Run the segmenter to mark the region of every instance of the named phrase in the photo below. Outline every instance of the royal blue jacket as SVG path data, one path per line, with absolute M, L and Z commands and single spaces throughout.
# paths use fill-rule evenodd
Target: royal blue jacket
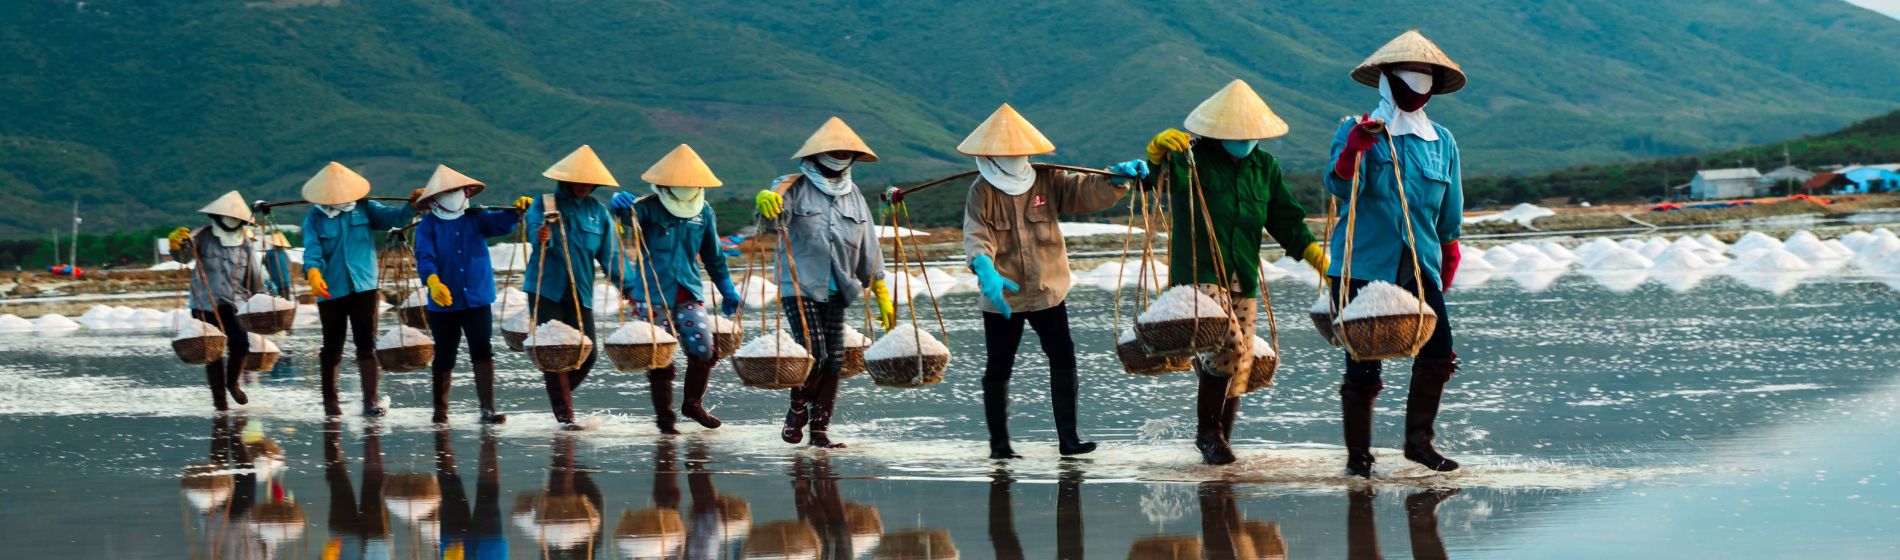
M 425 213 L 416 229 L 415 256 L 418 276 L 425 280 L 435 274 L 451 293 L 451 305 L 439 306 L 431 299 L 428 304 L 429 311 L 452 311 L 489 306 L 496 298 L 493 268 L 488 250 L 487 238 L 502 236 L 513 231 L 520 217 L 515 212 L 503 210 L 468 211 L 454 220 L 445 220 L 431 213 Z

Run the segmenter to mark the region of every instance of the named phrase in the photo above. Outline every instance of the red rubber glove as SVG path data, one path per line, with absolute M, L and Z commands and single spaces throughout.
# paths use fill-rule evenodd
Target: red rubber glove
M 1373 147 L 1379 141 L 1379 135 L 1373 131 L 1383 129 L 1383 122 L 1369 119 L 1369 114 L 1361 114 L 1358 122 L 1348 134 L 1346 142 L 1334 164 L 1333 173 L 1340 178 L 1351 179 L 1357 170 L 1358 156 Z
M 1443 283 L 1442 290 L 1448 290 L 1451 286 L 1462 256 L 1460 247 L 1456 240 L 1441 245 L 1441 263 L 1440 270 Z

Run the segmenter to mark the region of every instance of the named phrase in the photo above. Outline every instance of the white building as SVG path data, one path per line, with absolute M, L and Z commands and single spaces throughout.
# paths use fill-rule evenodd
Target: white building
M 1738 198 L 1757 196 L 1762 187 L 1762 174 L 1754 168 L 1733 168 L 1729 169 L 1699 170 L 1690 183 L 1689 198 L 1696 200 L 1712 200 Z

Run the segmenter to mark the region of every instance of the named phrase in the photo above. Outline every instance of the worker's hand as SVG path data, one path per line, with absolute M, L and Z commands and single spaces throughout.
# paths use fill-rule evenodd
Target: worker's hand
M 1319 243 L 1309 243 L 1301 256 L 1301 260 L 1323 277 L 1325 276 L 1330 264 L 1328 253 Z
M 892 296 L 885 281 L 881 278 L 873 281 L 871 288 L 876 301 L 878 318 L 884 330 L 888 332 L 895 327 L 896 318 Z
M 1011 309 L 1004 296 L 1004 291 L 1015 292 L 1021 288 L 1014 282 L 1003 277 L 995 268 L 992 257 L 988 255 L 979 255 L 972 262 L 972 268 L 978 278 L 980 291 L 999 311 L 1004 318 L 1009 318 L 1011 314 Z
M 522 196 L 514 200 L 513 207 L 524 212 L 530 207 L 533 201 L 532 197 Z
M 1452 285 L 1455 274 L 1462 259 L 1461 250 L 1456 240 L 1441 245 L 1441 261 L 1440 270 L 1442 278 L 1442 290 L 1448 291 Z
M 542 225 L 537 230 L 536 237 L 537 243 L 544 244 L 550 240 L 551 236 L 551 229 L 546 225 Z
M 418 205 L 421 196 L 425 189 L 423 188 L 415 188 L 410 193 L 408 197 L 409 203 L 413 206 Z
M 1147 178 L 1149 171 L 1149 167 L 1146 161 L 1140 160 L 1129 160 L 1113 165 L 1107 170 L 1111 173 L 1124 176 L 1132 177 L 1138 180 Z M 1122 177 L 1116 177 L 1112 179 L 1118 182 L 1127 180 Z
M 628 212 L 633 208 L 636 198 L 633 194 L 623 191 L 615 193 L 610 200 L 610 208 L 617 214 Z
M 306 276 L 313 295 L 320 299 L 328 299 L 331 297 L 324 279 L 319 269 L 315 268 L 308 268 L 306 271 Z
M 1359 156 L 1376 145 L 1384 130 L 1384 121 L 1370 118 L 1368 114 L 1357 117 L 1357 122 L 1347 134 L 1346 141 L 1340 153 L 1334 161 L 1333 172 L 1337 177 L 1348 179 L 1356 175 Z
M 453 304 L 452 296 L 447 286 L 442 283 L 438 275 L 431 274 L 427 279 L 427 284 L 431 300 L 439 306 L 447 307 Z
M 741 295 L 735 287 L 730 278 L 723 278 L 715 284 L 720 293 L 721 300 L 720 312 L 725 315 L 730 316 L 735 315 L 743 301 Z
M 783 200 L 780 194 L 772 190 L 761 190 L 755 198 L 755 204 L 760 215 L 767 219 L 776 219 L 778 215 L 782 212 Z
M 181 250 L 185 242 L 190 239 L 190 229 L 182 226 L 172 231 L 167 237 L 170 249 L 175 252 Z
M 1156 135 L 1147 146 L 1148 160 L 1152 163 L 1161 163 L 1170 153 L 1187 151 L 1191 146 L 1191 136 L 1179 130 L 1170 128 Z

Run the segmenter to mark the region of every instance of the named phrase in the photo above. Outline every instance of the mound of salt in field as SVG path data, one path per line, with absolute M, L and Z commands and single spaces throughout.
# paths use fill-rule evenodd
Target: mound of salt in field
M 1609 249 L 1619 247 L 1616 242 L 1606 237 L 1598 237 L 1578 247 L 1575 251 L 1580 260 L 1586 260 Z
M 1646 258 L 1654 259 L 1670 246 L 1670 243 L 1662 238 L 1659 237 L 1655 238 L 1648 238 L 1637 252 Z
M 808 350 L 796 342 L 795 338 L 781 328 L 767 335 L 754 338 L 737 350 L 734 357 L 745 358 L 766 358 L 783 357 L 794 358 L 811 356 Z
M 1596 255 L 1594 259 L 1583 264 L 1584 270 L 1602 272 L 1644 270 L 1650 269 L 1655 264 L 1651 260 L 1633 250 L 1619 246 L 1615 248 L 1606 250 Z
M 869 361 L 919 356 L 946 356 L 950 354 L 947 347 L 930 334 L 916 325 L 900 325 L 880 338 L 866 350 L 865 359 Z
M 1470 255 L 1468 250 L 1466 250 L 1459 262 L 1458 269 L 1460 273 L 1468 271 L 1494 271 L 1496 267 L 1481 255 L 1475 258 Z
M 1464 218 L 1464 223 L 1480 223 L 1492 221 L 1502 221 L 1513 222 L 1528 228 L 1536 219 L 1555 215 L 1553 210 L 1527 203 L 1521 203 L 1505 211 L 1477 216 L 1468 216 Z
M 1814 267 L 1802 258 L 1781 248 L 1776 248 L 1763 251 L 1751 252 L 1747 257 L 1739 258 L 1727 267 L 1726 272 L 1734 274 L 1781 274 L 1811 271 Z
M 1546 241 L 1539 244 L 1538 247 L 1545 255 L 1558 262 L 1570 262 L 1580 259 L 1577 254 L 1561 244 L 1553 241 Z
M 613 332 L 606 340 L 606 344 L 614 345 L 678 343 L 677 339 L 665 328 L 641 320 L 632 320 L 624 324 Z
M 1740 255 L 1746 252 L 1781 248 L 1784 244 L 1779 240 L 1762 233 L 1752 231 L 1745 234 L 1729 247 L 1729 252 Z
M 743 301 L 743 305 L 749 309 L 760 309 L 765 305 L 775 301 L 779 298 L 779 286 L 759 276 L 755 275 L 744 279 L 738 287 Z
M 1496 268 L 1507 268 L 1520 258 L 1518 254 L 1510 250 L 1501 247 L 1497 247 L 1485 252 L 1484 259 Z
M 22 332 L 35 330 L 35 326 L 32 322 L 12 314 L 0 315 L 0 332 Z
M 76 330 L 82 327 L 82 325 L 62 315 L 54 313 L 44 315 L 34 321 L 35 329 L 41 332 L 52 332 Z
M 1670 272 L 1700 270 L 1710 268 L 1711 264 L 1701 258 L 1694 249 L 1690 249 L 1680 246 L 1672 246 L 1659 255 L 1654 261 L 1651 268 L 1658 272 Z
M 1531 248 L 1532 252 L 1522 256 L 1505 269 L 1507 272 L 1518 273 L 1564 270 L 1566 265 L 1552 259 L 1541 252 L 1537 252 L 1535 248 Z
M 1529 244 L 1519 242 L 1515 242 L 1504 246 L 1503 249 L 1508 250 L 1517 255 L 1520 259 L 1534 255 L 1538 255 L 1548 257 L 1544 252 L 1537 247 Z
M 1694 239 L 1699 243 L 1712 250 L 1720 252 L 1725 252 L 1729 249 L 1729 245 L 1709 234 L 1705 233 Z
M 1833 249 L 1810 233 L 1802 231 L 1791 237 L 1784 243 L 1783 250 L 1796 256 L 1812 264 L 1821 261 L 1831 261 L 1845 258 Z

